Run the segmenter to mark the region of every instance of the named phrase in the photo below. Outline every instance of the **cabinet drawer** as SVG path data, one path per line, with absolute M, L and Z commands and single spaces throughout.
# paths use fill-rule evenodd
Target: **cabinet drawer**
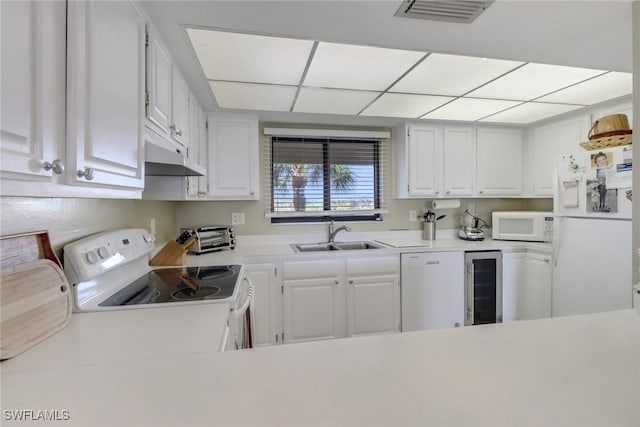
M 346 264 L 346 272 L 348 276 L 364 276 L 379 275 L 384 273 L 391 274 L 395 274 L 399 272 L 399 255 L 394 256 L 378 257 L 367 257 L 351 259 L 347 259 Z
M 344 264 L 342 260 L 337 260 L 318 260 L 294 262 L 287 262 L 283 263 L 283 276 L 285 280 L 289 279 L 320 278 L 334 277 L 340 274 L 342 269 L 344 268 Z

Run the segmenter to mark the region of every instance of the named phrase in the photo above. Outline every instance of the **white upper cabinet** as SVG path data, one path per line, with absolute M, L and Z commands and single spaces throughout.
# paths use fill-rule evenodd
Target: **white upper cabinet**
M 137 188 L 144 188 L 144 149 L 142 133 L 144 114 L 144 19 L 132 1 L 106 2 L 101 1 L 83 2 L 68 2 L 67 79 L 67 177 L 70 184 L 96 185 Z
M 146 62 L 147 66 L 146 79 L 146 108 L 147 126 L 177 148 L 181 152 L 186 153 L 186 149 L 190 144 L 190 103 L 193 102 L 188 86 L 162 43 L 153 27 L 149 24 L 147 36 Z
M 147 39 L 147 71 L 146 75 L 147 105 L 146 110 L 147 118 L 152 125 L 157 127 L 159 131 L 165 134 L 170 134 L 171 118 L 171 106 L 172 102 L 171 98 L 172 82 L 172 63 L 171 58 L 152 30 L 149 29 Z
M 587 141 L 587 134 L 589 130 L 589 121 L 586 115 L 536 127 L 532 131 L 525 150 L 527 160 L 525 164 L 527 180 L 526 185 L 526 193 L 535 196 L 552 197 L 554 190 L 554 174 L 558 159 L 560 155 L 584 150 L 578 143 Z
M 523 173 L 522 169 L 523 159 L 523 135 L 521 129 L 499 128 L 477 128 L 477 183 L 478 195 L 487 197 L 498 196 L 521 196 L 523 189 Z
M 426 126 L 410 125 L 408 128 L 408 172 L 409 176 L 408 189 L 408 193 L 410 197 L 434 197 L 440 195 L 442 168 L 442 128 L 433 126 Z
M 179 144 L 184 147 L 189 146 L 189 119 L 190 109 L 189 88 L 181 75 L 174 66 L 172 76 L 172 124 L 170 125 L 171 137 Z
M 394 140 L 394 152 L 396 181 L 395 194 L 397 198 L 434 198 L 471 196 L 475 195 L 476 171 L 476 144 L 475 129 L 471 127 L 457 126 L 443 126 L 420 124 L 404 124 L 396 128 Z
M 475 129 L 467 127 L 445 127 L 443 138 L 443 159 L 442 163 L 443 175 L 443 191 L 445 197 L 452 197 L 473 196 L 475 191 L 476 171 L 476 144 Z
M 256 200 L 260 199 L 259 182 L 259 168 L 258 119 L 256 114 L 224 113 L 211 113 L 208 120 L 208 168 L 209 198 L 221 200 Z
M 63 173 L 64 166 L 65 110 L 65 3 L 58 1 L 45 2 L 3 1 L 0 26 L 1 58 L 2 69 L 1 74 L 0 157 L 0 175 L 2 179 L 31 180 L 42 182 L 52 182 Z M 3 181 L 2 194 L 11 193 L 11 186 Z

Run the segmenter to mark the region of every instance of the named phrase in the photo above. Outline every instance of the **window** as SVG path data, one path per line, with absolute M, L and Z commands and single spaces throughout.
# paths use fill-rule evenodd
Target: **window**
M 371 138 L 349 138 L 304 136 L 271 136 L 268 142 L 270 146 L 269 167 L 270 175 L 268 179 L 270 188 L 267 194 L 271 195 L 267 214 L 273 223 L 290 222 L 310 222 L 325 221 L 329 218 L 343 221 L 356 220 L 380 220 L 383 204 L 382 191 L 384 140 Z

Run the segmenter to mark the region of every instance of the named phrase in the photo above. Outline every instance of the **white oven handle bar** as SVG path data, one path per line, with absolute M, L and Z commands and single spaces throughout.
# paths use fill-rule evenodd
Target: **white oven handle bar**
M 247 276 L 243 276 L 243 280 L 247 282 L 248 286 L 246 291 L 246 295 L 243 303 L 241 307 L 237 309 L 232 310 L 233 314 L 236 318 L 236 320 L 240 319 L 245 313 L 253 302 L 254 298 L 255 288 L 253 284 Z

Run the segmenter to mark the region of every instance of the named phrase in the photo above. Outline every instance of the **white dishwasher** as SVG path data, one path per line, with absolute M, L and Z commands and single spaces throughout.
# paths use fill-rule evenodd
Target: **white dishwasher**
M 402 319 L 401 328 L 403 332 L 427 329 L 449 328 L 463 326 L 465 322 L 465 309 L 464 252 L 429 252 L 427 253 L 409 253 L 401 254 L 401 303 Z

